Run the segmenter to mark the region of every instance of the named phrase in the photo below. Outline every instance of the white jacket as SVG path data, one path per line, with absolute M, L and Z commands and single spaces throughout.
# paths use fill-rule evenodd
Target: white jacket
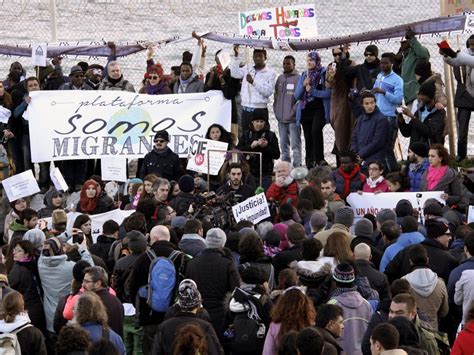
M 461 275 L 460 279 L 456 282 L 455 289 L 454 302 L 458 305 L 463 305 L 463 324 L 469 311 L 470 306 L 472 301 L 474 301 L 474 272 L 473 268 L 468 270 L 464 270 Z
M 253 65 L 247 65 L 241 68 L 239 66 L 241 61 L 238 57 L 234 57 L 231 62 L 230 67 L 231 77 L 238 79 L 242 79 L 241 94 L 242 106 L 254 108 L 268 108 L 267 106 L 273 93 L 276 81 L 276 74 L 273 69 L 266 67 L 257 71 Z M 246 76 L 250 73 L 254 79 L 253 85 L 246 81 Z

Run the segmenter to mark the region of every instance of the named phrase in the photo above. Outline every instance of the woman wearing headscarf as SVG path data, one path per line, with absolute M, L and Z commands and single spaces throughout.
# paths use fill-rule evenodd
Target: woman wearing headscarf
M 305 139 L 306 151 L 306 167 L 312 167 L 324 160 L 324 152 L 323 129 L 330 118 L 329 112 L 330 104 L 331 90 L 327 88 L 325 84 L 326 80 L 325 76 L 326 70 L 321 63 L 321 59 L 318 53 L 314 51 L 309 53 L 307 59 L 307 70 L 301 76 L 295 90 L 295 98 L 298 100 L 296 118 L 302 125 Z
M 107 207 L 99 198 L 99 192 L 98 183 L 93 180 L 87 180 L 83 185 L 80 194 L 80 199 L 77 205 L 76 210 L 78 212 L 89 214 L 91 215 L 103 213 L 108 211 Z
M 51 187 L 46 193 L 44 197 L 44 201 L 45 207 L 40 209 L 38 212 L 38 218 L 46 218 L 52 216 L 52 212 L 56 209 L 64 209 L 64 204 L 65 200 L 63 198 L 63 193 L 59 191 L 54 187 Z

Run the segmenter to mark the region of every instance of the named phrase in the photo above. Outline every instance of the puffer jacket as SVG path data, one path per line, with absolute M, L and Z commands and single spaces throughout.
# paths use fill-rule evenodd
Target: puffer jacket
M 422 176 L 429 166 L 429 162 L 426 158 L 422 163 L 418 164 L 419 163 L 412 163 L 408 165 L 408 176 L 410 180 L 410 187 L 411 185 L 410 191 L 412 192 L 416 192 L 420 191 L 420 187 Z
M 296 101 L 294 97 L 294 93 L 300 77 L 297 70 L 295 70 L 292 72 L 287 74 L 285 73 L 281 74 L 278 78 L 275 87 L 274 98 L 274 102 L 273 106 L 275 115 L 277 120 L 281 123 L 290 123 L 295 122 L 296 118 Z

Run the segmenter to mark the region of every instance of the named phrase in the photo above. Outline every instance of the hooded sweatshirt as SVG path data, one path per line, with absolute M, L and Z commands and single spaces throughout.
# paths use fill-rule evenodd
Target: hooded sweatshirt
M 421 243 L 425 238 L 420 232 L 417 231 L 413 232 L 402 233 L 397 239 L 396 242 L 387 247 L 382 257 L 380 265 L 380 271 L 384 272 L 389 263 L 393 260 L 398 253 L 405 248 L 412 245 Z
M 342 337 L 338 340 L 340 345 L 344 350 L 346 354 L 357 355 L 362 355 L 361 346 L 362 340 L 372 315 L 372 310 L 371 306 L 367 300 L 365 300 L 355 288 L 349 288 L 347 289 L 336 289 L 338 295 L 330 299 L 327 303 L 330 304 L 334 304 L 342 307 L 344 320 L 344 331 Z
M 21 353 L 25 354 L 46 355 L 47 353 L 43 335 L 39 329 L 30 325 L 31 321 L 26 312 L 17 315 L 12 323 L 7 323 L 3 320 L 0 320 L 0 333 L 10 333 L 17 330 L 16 337 L 17 335 L 18 342 L 21 348 Z
M 418 268 L 403 277 L 405 279 L 410 283 L 412 296 L 413 295 L 420 310 L 427 315 L 430 324 L 434 329 L 438 329 L 438 316 L 443 317 L 447 314 L 449 309 L 448 302 L 447 290 L 443 280 L 439 278 L 435 272 L 428 268 Z

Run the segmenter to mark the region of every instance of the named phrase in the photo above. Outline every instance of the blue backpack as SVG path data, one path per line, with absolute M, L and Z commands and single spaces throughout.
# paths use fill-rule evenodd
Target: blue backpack
M 176 270 L 174 264 L 175 259 L 183 252 L 175 250 L 167 257 L 157 257 L 154 251 L 151 249 L 146 252 L 151 262 L 150 265 L 148 279 L 148 284 L 139 288 L 138 295 L 146 300 L 151 309 L 157 312 L 166 312 L 170 305 L 176 284 Z

